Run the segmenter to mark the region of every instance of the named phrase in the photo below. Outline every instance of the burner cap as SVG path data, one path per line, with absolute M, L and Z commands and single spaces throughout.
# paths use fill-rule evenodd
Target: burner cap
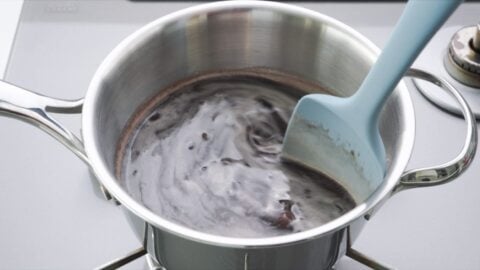
M 447 55 L 445 59 L 445 65 L 446 69 L 451 76 L 462 83 L 473 87 L 480 88 L 480 24 L 463 28 L 456 32 L 450 42 Z

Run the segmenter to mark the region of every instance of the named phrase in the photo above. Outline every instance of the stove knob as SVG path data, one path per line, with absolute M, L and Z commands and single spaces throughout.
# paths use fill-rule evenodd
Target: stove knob
M 473 50 L 474 50 L 478 53 L 480 53 L 480 24 L 478 24 L 476 25 L 476 29 L 472 42 Z
M 462 83 L 476 88 L 480 88 L 480 24 L 463 28 L 456 32 L 450 42 L 447 55 L 444 62 L 446 69 L 451 76 Z

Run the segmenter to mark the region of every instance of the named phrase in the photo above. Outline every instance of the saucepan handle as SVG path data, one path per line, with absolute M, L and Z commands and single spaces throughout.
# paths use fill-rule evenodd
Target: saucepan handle
M 85 153 L 82 141 L 48 114 L 48 112 L 69 114 L 80 113 L 82 112 L 83 99 L 73 100 L 65 100 L 55 99 L 38 94 L 6 82 L 0 80 L 0 115 L 3 115 L 24 121 L 40 128 L 63 144 L 77 155 L 83 161 L 89 165 L 88 159 Z
M 63 144 L 75 154 L 90 167 L 90 163 L 85 153 L 83 142 L 76 136 L 53 118 L 51 117 L 49 113 L 78 114 L 82 112 L 83 99 L 71 100 L 66 100 L 56 99 L 44 96 L 0 80 L 0 115 L 4 115 L 10 117 L 21 120 L 40 128 Z M 108 200 L 112 199 L 109 193 L 100 184 L 100 189 L 104 197 Z
M 21 120 L 40 128 L 60 142 L 73 152 L 90 167 L 90 163 L 85 153 L 83 143 L 80 139 L 49 115 L 49 113 L 78 114 L 82 112 L 83 99 L 71 100 L 66 100 L 56 99 L 44 96 L 0 80 L 0 114 L 9 117 Z M 99 269 L 115 269 L 145 254 L 144 248 L 141 248 L 124 257 L 110 263 Z M 112 198 L 108 192 L 101 186 L 101 190 L 106 199 Z
M 422 70 L 414 69 L 410 69 L 405 75 L 430 82 L 438 86 L 451 95 L 459 104 L 466 122 L 467 131 L 464 146 L 458 155 L 450 161 L 440 165 L 411 170 L 404 173 L 396 187 L 394 188 L 393 193 L 412 188 L 433 186 L 446 183 L 456 178 L 460 175 L 467 169 L 474 157 L 477 145 L 477 131 L 475 118 L 467 103 L 459 92 L 449 83 L 445 80 Z

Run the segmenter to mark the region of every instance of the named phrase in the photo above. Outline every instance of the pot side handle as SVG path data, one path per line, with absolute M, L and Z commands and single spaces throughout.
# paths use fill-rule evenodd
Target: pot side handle
M 24 89 L 14 85 L 0 80 L 0 115 L 6 116 L 24 121 L 41 129 L 56 139 L 77 155 L 83 161 L 88 165 L 90 165 L 84 149 L 83 142 L 71 132 L 64 127 L 47 113 L 47 112 L 68 114 L 81 113 L 84 99 L 70 100 L 65 100 L 50 98 Z
M 404 75 L 411 77 L 421 79 L 432 83 L 440 87 L 452 96 L 459 103 L 465 120 L 467 124 L 467 132 L 464 146 L 459 154 L 452 160 L 441 165 L 417 169 L 408 171 L 403 174 L 399 182 L 392 192 L 394 194 L 400 191 L 412 188 L 433 186 L 443 184 L 451 181 L 461 175 L 470 165 L 475 155 L 477 144 L 477 131 L 475 118 L 467 103 L 460 93 L 447 81 L 443 79 L 424 71 L 416 69 L 411 69 Z

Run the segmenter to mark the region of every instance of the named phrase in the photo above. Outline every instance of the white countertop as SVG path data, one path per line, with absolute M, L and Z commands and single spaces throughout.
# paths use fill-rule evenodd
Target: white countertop
M 18 23 L 21 12 L 21 9 L 23 4 L 23 0 L 2 0 L 0 3 L 0 79 L 3 79 L 8 61 Z

